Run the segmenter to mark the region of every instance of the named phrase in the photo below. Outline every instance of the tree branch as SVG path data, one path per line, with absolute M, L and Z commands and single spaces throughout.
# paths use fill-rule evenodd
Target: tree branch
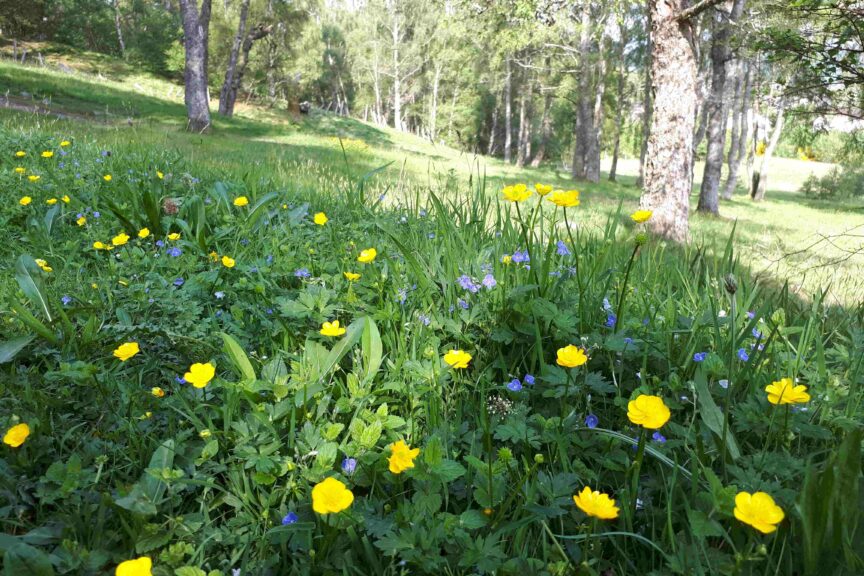
M 680 12 L 675 18 L 679 22 L 693 18 L 702 12 L 726 0 L 702 0 L 694 5 Z

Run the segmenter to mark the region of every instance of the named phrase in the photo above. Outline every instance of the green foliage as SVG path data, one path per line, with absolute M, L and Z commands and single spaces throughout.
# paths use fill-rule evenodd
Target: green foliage
M 846 168 L 834 167 L 826 175 L 819 177 L 812 175 L 802 184 L 801 190 L 805 195 L 819 199 L 850 199 L 858 197 L 864 197 L 864 169 L 855 167 Z

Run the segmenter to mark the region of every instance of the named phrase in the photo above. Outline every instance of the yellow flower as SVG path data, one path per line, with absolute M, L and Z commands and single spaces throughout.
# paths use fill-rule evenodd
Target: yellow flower
M 49 205 L 54 205 L 58 202 L 57 198 L 49 198 L 51 199 L 46 200 L 46 204 Z
M 20 150 L 15 153 L 15 156 L 19 158 L 24 157 L 26 156 L 26 152 Z
M 571 344 L 557 350 L 557 357 L 556 361 L 558 365 L 567 368 L 572 368 L 580 366 L 584 364 L 588 361 L 588 357 L 583 349 L 575 346 Z
M 43 151 L 41 154 L 42 158 L 51 158 L 54 156 L 54 152 L 52 151 Z
M 805 385 L 794 385 L 792 378 L 784 378 L 779 381 L 773 382 L 765 388 L 768 400 L 772 404 L 778 405 L 791 404 L 806 403 L 810 401 L 810 396 Z
M 208 256 L 209 256 L 210 260 L 215 263 L 219 261 L 219 257 L 217 252 L 213 251 L 211 251 Z
M 652 217 L 653 213 L 651 210 L 638 210 L 631 214 L 631 219 L 636 223 L 640 224 L 648 221 Z
M 120 345 L 112 354 L 121 361 L 125 362 L 126 361 L 134 356 L 139 353 L 140 349 L 138 343 L 134 342 L 128 342 Z
M 141 420 L 143 420 L 151 418 L 153 413 L 151 412 L 153 411 L 146 411 L 143 415 L 138 418 Z
M 212 432 L 209 429 L 205 428 L 199 432 L 199 437 L 203 439 L 206 439 L 212 436 Z
M 221 259 L 222 264 L 227 268 L 233 268 L 235 265 L 235 260 L 227 255 L 223 255 Z
M 179 233 L 170 233 L 167 238 L 172 241 L 175 241 L 180 239 L 181 238 L 181 234 Z
M 450 349 L 443 357 L 444 362 L 454 369 L 463 369 L 467 368 L 472 358 L 471 354 L 461 350 Z
M 103 250 L 107 249 L 106 245 L 100 241 L 95 241 L 92 246 L 96 250 Z
M 60 146 L 65 148 L 71 145 L 71 142 L 67 140 L 64 140 L 60 142 Z
M 54 270 L 48 264 L 46 260 L 42 259 L 35 259 L 36 264 L 45 272 L 48 273 L 52 272 Z
M 321 226 L 325 225 L 328 221 L 328 219 L 325 213 L 323 212 L 319 212 L 314 215 L 314 223 Z
M 122 232 L 111 239 L 112 245 L 118 247 L 126 244 L 129 240 L 129 236 Z
M 667 423 L 670 418 L 671 413 L 661 397 L 657 396 L 643 394 L 628 403 L 628 418 L 633 424 L 640 425 L 647 429 L 658 429 Z
M 164 174 L 160 171 L 157 170 L 156 172 L 157 178 L 161 180 L 164 179 Z
M 765 534 L 776 532 L 777 526 L 785 517 L 784 511 L 778 506 L 769 494 L 762 492 L 753 493 L 741 492 L 736 495 L 735 500 L 734 517 Z
M 562 208 L 580 206 L 579 191 L 577 190 L 571 190 L 567 191 L 561 190 L 555 190 L 548 198 L 549 201 Z
M 69 203 L 71 199 L 70 198 L 68 195 L 65 195 L 61 197 L 61 199 L 62 201 L 67 204 Z
M 510 186 L 506 186 L 502 192 L 505 200 L 512 202 L 521 202 L 528 199 L 532 195 L 532 191 L 527 188 L 523 183 Z
M 332 513 L 338 513 L 348 508 L 353 503 L 354 497 L 353 493 L 340 481 L 332 477 L 329 477 L 324 480 L 313 487 L 312 493 L 313 509 L 316 513 L 324 515 Z
M 152 569 L 152 562 L 150 558 L 146 556 L 143 556 L 136 559 L 125 561 L 118 565 L 115 572 L 115 576 L 152 576 L 151 567 Z
M 215 366 L 211 363 L 195 363 L 190 366 L 189 371 L 184 374 L 184 379 L 195 387 L 198 388 L 203 388 L 212 380 L 215 375 Z
M 87 221 L 86 217 L 82 216 L 76 220 L 77 225 L 79 226 L 83 226 L 85 225 Z
M 22 196 L 24 197 L 20 198 L 19 203 L 21 206 L 25 206 L 29 205 L 32 201 L 32 198 L 29 196 Z
M 400 474 L 406 470 L 414 467 L 414 459 L 421 453 L 419 448 L 411 449 L 402 439 L 390 445 L 391 455 L 388 459 L 390 472 L 394 474 Z
M 12 448 L 16 448 L 21 446 L 30 434 L 30 429 L 27 423 L 20 423 L 14 426 L 13 426 L 7 430 L 3 438 L 3 442 Z
M 512 256 L 510 255 L 506 255 L 502 257 L 501 262 L 506 265 L 507 265 L 511 264 L 512 260 Z
M 23 167 L 16 167 L 14 170 L 15 173 L 20 174 L 24 174 L 26 171 L 27 170 Z
M 247 197 L 245 196 L 240 196 L 236 198 L 235 198 L 233 202 L 234 206 L 240 207 L 247 206 L 249 202 Z
M 38 182 L 36 181 L 40 180 L 41 176 L 32 174 L 28 176 L 28 180 L 33 183 Z
M 344 276 L 348 281 L 353 281 L 351 282 L 358 280 L 361 276 L 360 274 L 346 271 L 347 272 L 343 272 Z
M 547 185 L 538 183 L 535 183 L 535 189 L 539 196 L 544 196 L 548 194 L 552 191 L 553 187 L 551 185 Z
M 159 398 L 163 398 L 165 395 L 165 391 L 160 387 L 152 387 L 151 390 L 151 394 L 155 397 Z
M 758 157 L 764 156 L 767 146 L 765 142 L 760 140 L 757 144 L 755 151 L 755 155 Z
M 589 516 L 604 520 L 609 520 L 617 518 L 619 514 L 619 508 L 615 505 L 616 501 L 606 494 L 598 491 L 592 491 L 591 487 L 585 486 L 581 493 L 573 496 L 574 502 L 579 509 Z
M 362 250 L 358 256 L 357 261 L 363 263 L 370 263 L 374 261 L 377 255 L 377 252 L 375 248 L 367 248 L 369 249 Z
M 107 182 L 111 182 L 112 178 L 112 175 L 108 174 L 107 174 L 103 176 L 103 180 Z
M 346 329 L 340 326 L 339 320 L 335 320 L 332 322 L 324 322 L 320 331 L 322 335 L 330 337 L 336 337 L 344 335 L 346 333 Z
M 139 238 L 143 239 L 147 238 L 150 234 L 150 233 L 149 229 L 145 227 L 140 230 L 139 229 L 138 236 Z

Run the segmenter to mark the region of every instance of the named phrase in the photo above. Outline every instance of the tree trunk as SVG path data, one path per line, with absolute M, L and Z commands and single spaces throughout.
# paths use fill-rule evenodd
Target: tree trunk
M 203 132 L 208 131 L 211 125 L 208 94 L 208 85 L 207 68 L 208 50 L 207 45 L 210 14 L 210 0 L 202 0 L 200 14 L 197 7 L 197 0 L 179 0 L 182 13 L 184 36 L 185 60 L 184 82 L 185 88 L 185 103 L 187 110 L 187 130 L 194 132 Z
M 777 109 L 777 115 L 768 144 L 760 160 L 756 169 L 754 169 L 751 186 L 751 199 L 758 202 L 763 200 L 766 192 L 768 176 L 767 170 L 777 145 L 779 141 L 784 123 L 784 106 L 780 102 Z
M 589 161 L 595 154 L 599 154 L 599 146 L 597 145 L 593 111 L 593 100 L 591 96 L 592 77 L 591 56 L 591 2 L 586 1 L 582 5 L 580 25 L 579 68 L 577 106 L 577 115 L 572 173 L 573 178 L 579 180 L 589 179 Z
M 751 71 L 748 63 L 742 61 L 739 77 L 741 87 L 740 104 L 737 110 L 736 124 L 733 128 L 732 148 L 729 154 L 729 171 L 722 195 L 723 200 L 731 200 L 737 185 L 741 164 L 747 153 L 750 99 L 752 91 L 751 78 Z M 737 140 L 735 136 L 737 131 Z
M 692 144 L 696 94 L 696 60 L 692 42 L 692 28 L 689 19 L 681 19 L 679 15 L 687 0 L 648 0 L 653 45 L 651 71 L 651 89 L 653 105 L 652 120 L 645 158 L 644 187 L 640 202 L 642 208 L 654 211 L 649 226 L 655 232 L 674 241 L 686 241 L 689 236 L 689 197 L 692 186 Z
M 617 107 L 616 111 L 614 141 L 612 160 L 608 178 L 609 182 L 615 182 L 617 177 L 617 167 L 620 151 L 620 143 L 626 107 L 625 96 L 627 65 L 625 55 L 625 47 L 628 41 L 625 26 L 619 25 L 620 34 L 619 47 L 617 53 L 618 62 L 620 66 L 618 73 L 616 88 L 616 103 Z
M 712 75 L 711 90 L 705 105 L 707 112 L 707 131 L 708 145 L 697 211 L 706 212 L 715 215 L 719 214 L 719 192 L 726 140 L 727 108 L 725 101 L 727 66 L 730 55 L 729 43 L 731 27 L 739 18 L 743 10 L 743 0 L 735 0 L 728 18 L 722 11 L 715 11 L 714 23 L 714 37 L 712 41 L 711 54 Z
M 600 180 L 601 156 L 600 140 L 603 121 L 603 100 L 606 84 L 606 60 L 601 49 L 595 73 L 596 79 L 595 95 L 592 114 L 592 128 L 586 148 L 586 180 L 596 184 Z
M 394 128 L 399 131 L 403 131 L 403 126 L 401 106 L 402 102 L 401 85 L 401 75 L 399 53 L 400 32 L 398 15 L 396 9 L 396 2 L 391 2 L 391 12 L 392 24 L 391 29 L 392 33 L 393 71 L 393 99 L 394 121 Z
M 544 107 L 541 125 L 541 138 L 537 152 L 531 163 L 531 167 L 539 167 L 545 158 L 546 150 L 551 134 L 552 127 L 551 124 L 551 113 L 552 94 L 551 90 L 547 90 L 544 96 Z
M 125 58 L 126 49 L 122 33 L 121 24 L 120 12 L 119 5 L 119 0 L 114 0 L 113 4 L 114 12 L 114 20 L 117 37 L 120 50 L 121 58 Z
M 495 143 L 498 121 L 500 110 L 500 101 L 496 101 L 495 107 L 493 110 L 492 123 L 490 131 L 490 135 L 489 140 L 487 151 L 487 155 L 493 155 L 495 148 Z
M 219 107 L 218 111 L 220 115 L 231 117 L 233 114 L 234 103 L 237 96 L 231 96 L 234 91 L 234 81 L 241 48 L 244 42 L 246 35 L 246 25 L 250 0 L 243 0 L 241 4 L 239 18 L 238 29 L 233 42 L 223 85 L 220 92 Z
M 528 148 L 530 140 L 530 122 L 528 108 L 528 103 L 531 96 L 532 86 L 528 83 L 520 92 L 520 109 L 519 111 L 520 119 L 516 165 L 520 168 L 524 166 L 528 158 L 527 157 L 530 152 Z
M 220 112 L 228 117 L 232 117 L 236 101 L 249 60 L 249 55 L 254 42 L 268 36 L 272 30 L 272 25 L 262 25 L 260 24 L 248 32 L 242 46 L 242 58 L 233 76 L 231 85 L 226 96 L 224 97 L 225 107 L 223 113 L 223 96 L 220 94 Z
M 635 185 L 640 188 L 644 187 L 644 175 L 648 141 L 652 120 L 652 109 L 653 107 L 651 85 L 651 73 L 653 57 L 653 45 L 651 27 L 651 15 L 652 9 L 648 7 L 646 16 L 647 38 L 646 46 L 643 103 L 642 128 L 642 140 L 640 150 L 640 157 L 639 174 Z
M 506 73 L 504 90 L 505 110 L 505 122 L 504 161 L 509 164 L 512 157 L 512 75 L 509 57 L 505 62 Z
M 433 83 L 432 98 L 429 117 L 429 134 L 430 140 L 434 141 L 436 137 L 436 131 L 438 96 L 442 66 L 440 62 L 436 62 L 435 66 L 435 70 Z

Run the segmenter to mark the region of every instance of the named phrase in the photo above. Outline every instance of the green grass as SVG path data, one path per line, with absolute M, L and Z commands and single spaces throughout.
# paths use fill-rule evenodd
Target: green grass
M 500 185 L 519 180 L 570 184 L 552 169 L 520 170 L 351 120 L 322 116 L 299 120 L 276 111 L 250 110 L 205 137 L 183 133 L 175 103 L 138 99 L 121 80 L 115 87 L 1 64 L 0 81 L 76 104 L 76 120 L 4 110 L 0 116 L 0 230 L 6 240 L 0 249 L 0 433 L 26 423 L 31 433 L 20 446 L 0 444 L 0 554 L 6 574 L 112 574 L 119 563 L 147 555 L 157 576 L 324 574 L 364 575 L 455 574 L 853 575 L 863 570 L 861 445 L 864 413 L 864 306 L 852 302 L 854 282 L 831 290 L 845 305 L 785 282 L 790 266 L 758 274 L 778 241 L 799 246 L 836 212 L 837 226 L 856 225 L 856 206 L 805 202 L 789 190 L 777 190 L 760 206 L 739 198 L 723 207 L 738 220 L 694 218 L 694 243 L 680 247 L 649 238 L 627 216 L 638 196 L 629 182 L 583 187 L 582 205 L 565 213 L 535 196 L 518 205 L 500 202 Z M 775 532 L 766 535 L 735 517 L 738 493 L 767 492 L 785 513 Z M 343 482 L 355 500 L 339 514 L 318 513 L 313 488 L 327 477 Z M 611 495 L 620 511 L 614 520 L 593 520 L 572 499 L 587 486 Z M 659 396 L 671 412 L 658 431 L 637 426 L 630 403 L 644 395 Z M 807 388 L 809 401 L 784 406 L 771 404 L 765 388 L 785 377 Z M 413 468 L 394 474 L 389 460 L 399 439 L 420 450 Z M 212 363 L 215 377 L 201 389 L 182 379 L 195 363 Z M 567 369 L 557 359 L 568 344 L 583 349 L 588 361 Z M 119 101 L 148 112 L 130 125 L 112 111 Z M 463 350 L 473 357 L 464 369 L 447 366 L 448 350 Z M 321 335 L 322 324 L 338 319 L 348 330 L 339 337 Z M 791 181 L 813 166 L 777 161 Z M 114 354 L 123 343 L 137 343 L 140 352 L 122 361 Z M 359 253 L 375 247 L 375 262 L 358 263 Z M 317 211 L 330 218 L 324 227 L 312 222 Z M 801 256 L 816 263 L 822 249 Z M 107 122 L 86 115 L 98 108 Z

